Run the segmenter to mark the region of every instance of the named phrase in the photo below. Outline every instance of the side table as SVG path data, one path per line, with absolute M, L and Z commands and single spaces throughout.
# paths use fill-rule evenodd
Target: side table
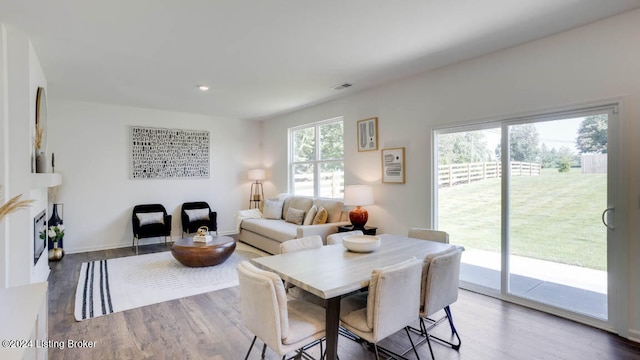
M 344 226 L 338 226 L 338 232 L 347 232 L 356 230 L 360 230 L 362 231 L 364 235 L 376 235 L 377 229 L 377 227 L 365 226 L 363 227 L 365 228 L 356 228 L 352 225 L 348 225 Z

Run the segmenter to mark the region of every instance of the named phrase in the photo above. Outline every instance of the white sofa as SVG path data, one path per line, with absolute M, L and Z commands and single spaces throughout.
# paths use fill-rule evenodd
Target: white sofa
M 282 213 L 278 219 L 256 218 L 250 218 L 242 220 L 238 237 L 239 240 L 269 253 L 274 254 L 280 253 L 280 245 L 283 241 L 315 235 L 320 235 L 326 245 L 326 236 L 338 231 L 337 226 L 351 225 L 348 219 L 348 212 L 344 209 L 341 200 L 322 198 L 315 198 L 300 196 L 290 196 L 283 199 Z M 289 207 L 300 210 L 305 211 L 305 217 L 314 204 L 317 208 L 322 207 L 327 211 L 327 222 L 323 224 L 313 225 L 299 225 L 285 221 Z

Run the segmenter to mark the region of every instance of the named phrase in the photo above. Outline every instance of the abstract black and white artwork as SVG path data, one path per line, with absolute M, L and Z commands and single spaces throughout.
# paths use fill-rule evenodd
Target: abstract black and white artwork
M 210 137 L 208 131 L 142 127 L 130 126 L 131 152 L 131 179 L 189 178 L 209 178 L 210 168 Z

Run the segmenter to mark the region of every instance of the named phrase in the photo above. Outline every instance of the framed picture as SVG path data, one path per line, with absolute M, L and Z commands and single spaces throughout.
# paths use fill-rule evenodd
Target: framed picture
M 382 169 L 382 183 L 394 183 L 405 184 L 405 147 L 384 149 L 381 151 Z
M 372 118 L 365 119 L 357 121 L 358 151 L 372 151 L 378 149 L 378 141 L 377 120 L 377 116 Z

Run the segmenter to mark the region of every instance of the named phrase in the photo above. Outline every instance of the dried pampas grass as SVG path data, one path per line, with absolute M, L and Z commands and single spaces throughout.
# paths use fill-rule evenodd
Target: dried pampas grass
M 44 129 L 38 124 L 36 124 L 35 129 L 34 144 L 35 148 L 39 150 L 41 148 L 42 144 Z
M 4 220 L 4 217 L 20 209 L 29 207 L 34 200 L 20 200 L 21 195 L 17 195 L 5 203 L 0 206 L 0 221 Z

